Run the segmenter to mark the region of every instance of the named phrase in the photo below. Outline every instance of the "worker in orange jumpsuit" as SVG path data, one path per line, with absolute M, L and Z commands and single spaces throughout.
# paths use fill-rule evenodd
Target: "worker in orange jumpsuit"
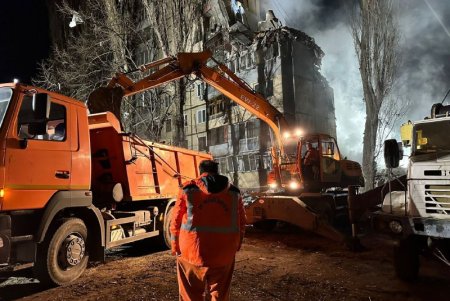
M 246 220 L 241 194 L 238 188 L 229 183 L 228 178 L 218 174 L 218 164 L 210 159 L 200 162 L 199 169 L 201 174 L 199 178 L 188 182 L 183 185 L 173 210 L 171 222 L 172 254 L 177 256 L 177 270 L 180 300 L 187 301 L 199 301 L 209 297 L 213 301 L 222 301 L 230 300 L 230 287 L 235 259 L 235 253 L 240 249 L 244 235 Z

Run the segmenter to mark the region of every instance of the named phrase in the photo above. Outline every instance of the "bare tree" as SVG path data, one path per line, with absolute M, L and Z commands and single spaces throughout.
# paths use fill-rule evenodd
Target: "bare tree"
M 353 7 L 351 22 L 351 28 L 355 47 L 359 62 L 360 72 L 363 86 L 364 98 L 366 110 L 366 118 L 364 134 L 363 157 L 363 171 L 366 181 L 366 189 L 373 189 L 376 166 L 375 161 L 377 138 L 377 132 L 379 127 L 380 111 L 383 103 L 391 92 L 396 76 L 399 42 L 398 26 L 395 14 L 395 5 L 393 0 L 359 0 L 359 6 Z
M 66 28 L 68 37 L 63 45 L 55 46 L 50 58 L 40 63 L 40 73 L 34 80 L 35 84 L 50 90 L 59 92 L 83 101 L 87 100 L 90 93 L 97 88 L 106 84 L 117 71 L 125 72 L 136 69 L 135 52 L 136 45 L 144 45 L 151 54 L 150 61 L 156 59 L 158 44 L 153 41 L 155 37 L 146 34 L 139 29 L 137 15 L 142 8 L 133 1 L 97 0 L 85 0 L 76 10 L 65 1 L 59 2 L 57 12 L 61 19 L 70 19 L 72 15 L 76 14 L 82 22 L 72 29 Z M 158 141 L 165 121 L 168 115 L 167 108 L 161 105 L 167 94 L 167 89 L 163 87 L 157 90 L 123 100 L 120 93 L 110 101 L 108 97 L 100 103 L 89 103 L 90 113 L 109 111 L 113 112 L 121 121 L 122 127 L 128 131 L 139 131 L 139 135 Z M 143 74 L 131 74 L 132 79 Z
M 152 29 L 153 30 L 163 57 L 171 55 L 175 55 L 179 52 L 191 52 L 195 43 L 203 37 L 202 22 L 202 13 L 205 0 L 172 0 L 163 2 L 152 0 L 141 0 Z M 183 108 L 185 103 L 186 85 L 186 80 L 183 79 L 171 85 L 174 92 L 174 111 L 175 129 L 174 144 L 179 145 L 183 145 L 185 140 L 184 129 L 184 119 Z
M 408 113 L 410 108 L 410 101 L 400 96 L 391 97 L 384 101 L 380 110 L 379 116 L 379 120 L 377 132 L 377 139 L 374 158 L 375 161 L 378 161 L 378 159 L 383 150 L 384 141 L 389 138 L 392 134 L 395 128 Z

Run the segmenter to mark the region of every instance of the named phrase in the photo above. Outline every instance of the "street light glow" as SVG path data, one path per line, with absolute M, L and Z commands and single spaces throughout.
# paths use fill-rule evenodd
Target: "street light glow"
M 15 84 L 19 83 L 19 79 L 15 78 L 13 80 L 14 85 Z

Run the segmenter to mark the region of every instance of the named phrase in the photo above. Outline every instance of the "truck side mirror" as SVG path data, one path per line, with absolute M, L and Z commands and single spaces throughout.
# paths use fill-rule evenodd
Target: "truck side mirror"
M 44 121 L 48 119 L 49 118 L 50 108 L 50 98 L 48 94 L 44 93 L 38 93 L 33 95 L 32 104 L 33 116 L 35 120 Z
M 384 154 L 385 164 L 387 168 L 395 168 L 399 166 L 400 157 L 401 153 L 403 157 L 403 150 L 399 150 L 399 143 L 394 139 L 384 140 Z

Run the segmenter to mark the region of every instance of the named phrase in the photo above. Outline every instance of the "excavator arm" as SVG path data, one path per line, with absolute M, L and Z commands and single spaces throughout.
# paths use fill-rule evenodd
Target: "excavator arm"
M 175 57 L 168 57 L 142 66 L 139 70 L 143 72 L 165 65 L 165 66 L 136 82 L 129 78 L 126 73 L 117 73 L 111 80 L 106 88 L 101 88 L 103 93 L 92 93 L 89 98 L 89 103 L 104 102 L 109 97 L 107 91 L 111 91 L 119 85 L 123 92 L 122 96 L 130 96 L 160 86 L 187 76 L 194 75 L 216 89 L 236 103 L 244 108 L 269 125 L 273 132 L 282 157 L 284 154 L 284 150 L 281 133 L 281 129 L 287 130 L 288 125 L 282 113 L 259 94 L 253 90 L 224 65 L 219 63 L 213 59 L 210 51 L 195 53 L 180 53 Z M 213 60 L 217 65 L 217 70 L 207 66 L 208 60 Z

